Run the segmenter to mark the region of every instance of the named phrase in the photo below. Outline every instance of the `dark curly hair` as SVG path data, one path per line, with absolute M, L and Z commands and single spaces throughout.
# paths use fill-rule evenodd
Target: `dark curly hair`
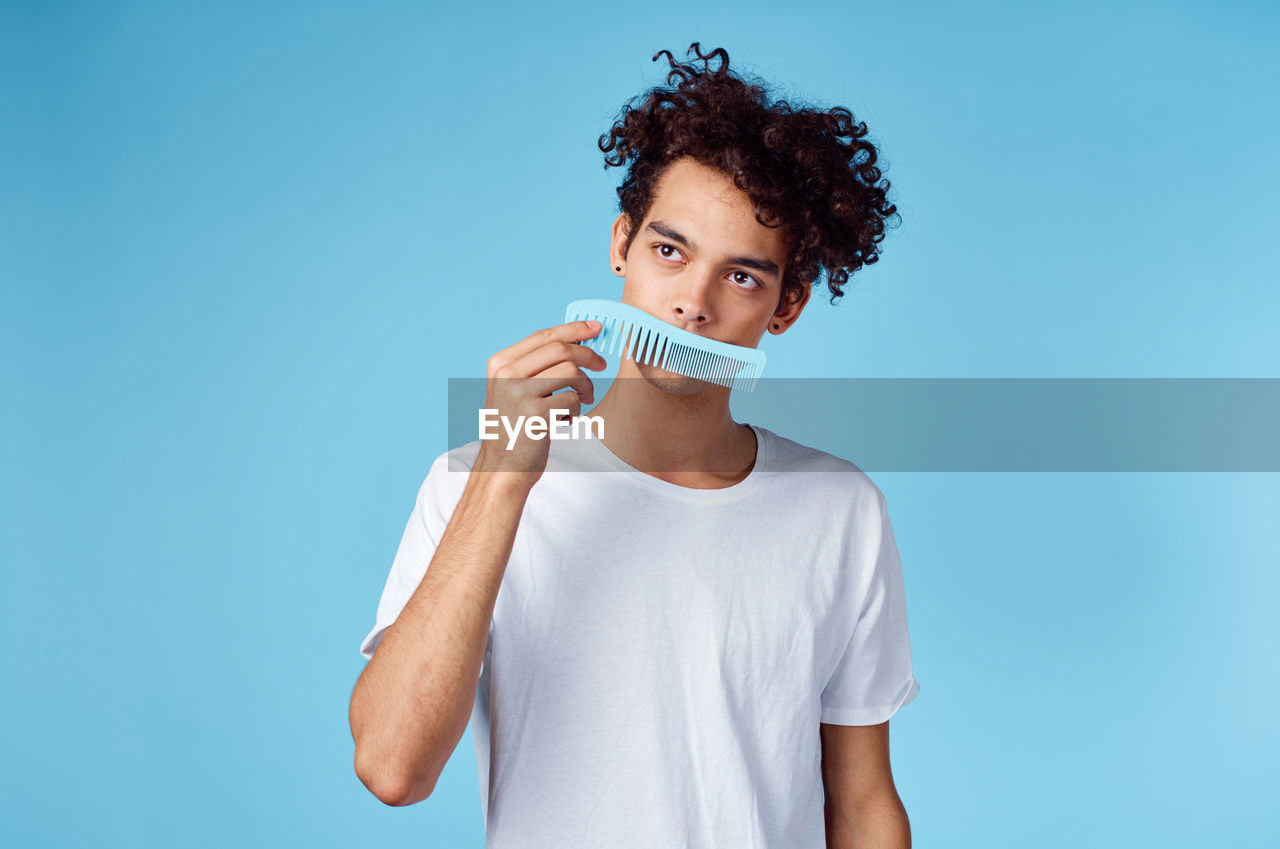
M 782 227 L 790 251 L 784 274 L 781 304 L 798 295 L 825 270 L 832 304 L 840 297 L 850 274 L 879 260 L 877 245 L 884 237 L 887 221 L 900 225 L 896 206 L 886 201 L 889 180 L 880 181 L 876 147 L 863 139 L 868 129 L 845 108 L 793 108 L 785 99 L 770 103 L 767 88 L 758 79 L 750 83 L 729 70 L 729 54 L 721 47 L 704 55 L 696 41 L 688 49 L 703 65 L 677 64 L 670 51 L 660 50 L 652 59 L 665 55 L 671 67 L 665 83 L 628 102 L 607 134 L 600 136 L 598 146 L 605 155 L 605 169 L 631 163 L 618 192 L 621 210 L 633 222 L 626 246 L 627 252 L 650 207 L 659 178 L 670 163 L 684 155 L 727 174 L 754 202 L 756 219 L 766 227 Z M 710 59 L 718 56 L 722 61 L 713 72 Z

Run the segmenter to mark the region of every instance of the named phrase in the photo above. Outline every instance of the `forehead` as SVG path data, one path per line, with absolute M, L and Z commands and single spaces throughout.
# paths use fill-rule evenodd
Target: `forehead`
M 770 256 L 781 266 L 785 257 L 785 239 L 781 228 L 767 228 L 756 219 L 753 204 L 749 196 L 735 185 L 731 176 L 686 157 L 672 162 L 659 178 L 646 220 L 660 219 L 675 226 L 703 248 L 726 253 L 738 253 L 745 249 Z

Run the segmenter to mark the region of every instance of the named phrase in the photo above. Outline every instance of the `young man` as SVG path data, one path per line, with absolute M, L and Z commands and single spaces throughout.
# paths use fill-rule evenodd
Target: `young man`
M 729 390 L 624 359 L 612 387 L 591 413 L 604 420 L 603 439 L 477 441 L 438 458 L 420 490 L 362 652 L 370 660 L 351 697 L 356 774 L 381 801 L 404 806 L 426 798 L 468 724 L 473 721 L 488 847 L 908 847 L 911 832 L 889 768 L 888 720 L 915 695 L 901 569 L 883 494 L 856 465 L 730 418 Z M 600 141 L 609 166 L 631 161 L 610 243 L 610 267 L 623 281 L 621 300 L 685 330 L 746 347 L 793 327 L 822 268 L 834 296 L 853 270 L 873 261 L 890 215 L 872 148 L 846 110 L 815 112 L 767 102 L 763 91 L 730 74 L 724 50 L 702 55 L 703 68 L 671 62 L 673 89 L 656 88 Z M 603 370 L 604 358 L 577 343 L 598 333 L 597 323 L 573 322 L 540 331 L 489 358 L 486 405 L 511 419 L 594 403 L 593 384 L 582 369 Z

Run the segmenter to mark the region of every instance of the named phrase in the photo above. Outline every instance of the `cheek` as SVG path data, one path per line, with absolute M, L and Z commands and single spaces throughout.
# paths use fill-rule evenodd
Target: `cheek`
M 633 272 L 629 266 L 623 285 L 622 292 L 619 300 L 625 303 L 645 309 L 650 306 L 646 301 L 652 298 L 651 287 L 647 287 L 641 282 L 644 273 L 640 271 Z
M 750 320 L 744 322 L 742 329 L 743 338 L 750 340 L 750 344 L 755 344 L 767 334 L 773 320 L 773 313 L 762 311 L 752 316 Z
M 643 269 L 637 269 L 634 275 L 629 267 L 619 301 L 634 306 L 652 315 L 661 316 L 666 315 L 668 306 L 664 297 L 665 288 L 660 280 L 654 279 L 651 275 L 647 275 Z
M 650 297 L 662 290 L 665 284 L 665 278 L 660 269 L 654 268 L 651 263 L 634 263 L 627 266 L 624 279 L 624 291 L 640 296 L 648 292 Z

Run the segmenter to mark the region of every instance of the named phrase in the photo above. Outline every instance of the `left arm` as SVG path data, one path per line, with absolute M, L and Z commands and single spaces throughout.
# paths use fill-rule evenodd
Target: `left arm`
M 825 806 L 826 838 L 828 849 L 910 849 L 911 843 L 909 820 L 893 781 L 889 755 L 889 720 L 878 725 L 864 726 L 820 725 Z

